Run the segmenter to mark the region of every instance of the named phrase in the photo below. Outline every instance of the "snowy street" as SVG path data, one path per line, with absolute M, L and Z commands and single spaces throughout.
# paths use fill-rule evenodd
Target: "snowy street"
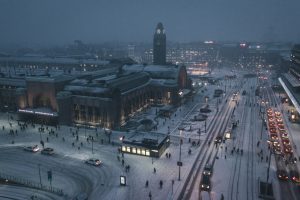
M 154 158 L 129 154 L 123 154 L 118 151 L 121 136 L 129 137 L 137 133 L 133 131 L 126 132 L 112 131 L 111 144 L 103 129 L 76 128 L 67 126 L 53 127 L 43 126 L 44 132 L 40 124 L 25 124 L 15 120 L 16 116 L 3 113 L 0 120 L 0 161 L 1 177 L 7 177 L 28 183 L 24 186 L 5 184 L 0 184 L 0 198 L 27 199 L 34 197 L 38 199 L 74 199 L 80 195 L 85 194 L 91 199 L 148 199 L 151 192 L 151 199 L 205 199 L 207 193 L 210 199 L 228 199 L 232 200 L 247 199 L 253 200 L 259 197 L 259 181 L 267 179 L 268 162 L 271 158 L 268 182 L 273 183 L 273 189 L 276 199 L 283 199 L 287 194 L 289 199 L 296 199 L 300 191 L 294 183 L 279 181 L 276 174 L 277 162 L 273 154 L 269 158 L 268 142 L 269 138 L 268 131 L 263 123 L 267 108 L 272 107 L 277 110 L 287 110 L 285 106 L 280 104 L 274 92 L 268 87 L 263 89 L 262 98 L 268 100 L 268 105 L 262 105 L 259 97 L 254 94 L 259 81 L 255 78 L 240 79 L 235 80 L 223 81 L 218 85 L 211 85 L 199 89 L 195 95 L 184 104 L 176 109 L 169 118 L 156 117 L 155 107 L 138 114 L 134 118 L 146 117 L 158 120 L 158 125 L 155 131 L 159 133 L 170 134 L 171 145 L 160 158 Z M 211 164 L 213 168 L 209 193 L 201 189 L 202 174 L 206 164 Z M 285 123 L 293 141 L 295 156 L 299 155 L 299 149 L 294 148 L 299 142 L 299 138 L 296 134 L 299 127 L 295 124 L 291 124 L 284 116 Z M 201 108 L 207 104 L 212 111 L 208 115 L 206 122 L 193 120 Z M 41 140 L 45 141 L 45 147 L 54 148 L 54 155 L 44 155 L 40 152 L 42 148 Z M 227 92 L 220 98 L 212 98 L 214 89 L 227 87 Z M 230 138 L 216 144 L 216 138 L 230 130 L 231 134 Z M 92 166 L 84 162 L 91 158 L 97 158 L 103 163 L 99 166 Z M 24 146 L 38 145 L 40 149 L 37 153 L 24 151 Z M 180 151 L 180 140 L 182 140 L 181 151 L 181 160 L 183 164 L 180 168 L 181 176 L 179 181 L 177 163 Z M 127 186 L 120 186 L 120 176 L 127 176 Z M 52 173 L 52 180 L 47 179 L 47 173 L 50 169 Z M 37 188 L 41 185 L 51 190 L 41 190 Z M 236 128 L 231 129 L 233 123 L 237 123 Z M 210 96 L 206 103 L 204 96 Z M 166 153 L 170 154 L 171 158 L 165 157 Z M 160 188 L 159 181 L 163 183 Z M 299 168 L 299 162 L 295 165 Z M 61 195 L 56 191 L 62 191 Z M 91 137 L 95 138 L 92 143 Z M 29 187 L 33 185 L 38 187 Z

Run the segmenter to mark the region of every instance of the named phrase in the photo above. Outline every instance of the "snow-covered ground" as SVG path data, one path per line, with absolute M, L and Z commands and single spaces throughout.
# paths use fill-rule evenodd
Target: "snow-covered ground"
M 47 171 L 51 170 L 53 175 L 52 186 L 62 190 L 65 195 L 61 196 L 52 193 L 31 188 L 12 185 L 0 185 L 0 198 L 29 199 L 33 194 L 39 199 L 72 199 L 82 193 L 86 193 L 90 199 L 149 199 L 150 191 L 153 199 L 178 199 L 184 188 L 193 189 L 190 193 L 190 199 L 199 199 L 199 187 L 203 166 L 206 162 L 214 160 L 214 172 L 211 178 L 212 188 L 209 199 L 220 199 L 222 194 L 227 199 L 258 199 L 258 180 L 266 180 L 268 163 L 266 159 L 268 150 L 267 141 L 268 137 L 265 127 L 261 128 L 262 122 L 257 103 L 258 99 L 254 94 L 257 82 L 256 78 L 242 79 L 240 75 L 237 79 L 221 81 L 219 85 L 209 85 L 201 87 L 193 98 L 188 100 L 174 111 L 170 118 L 161 118 L 156 115 L 156 108 L 151 108 L 134 116 L 135 119 L 149 118 L 155 120 L 158 124 L 156 132 L 171 135 L 171 144 L 165 153 L 171 153 L 171 159 L 163 155 L 159 159 L 127 154 L 123 157 L 118 151 L 119 138 L 124 135 L 128 137 L 135 133 L 113 131 L 111 137 L 114 144 L 108 144 L 108 138 L 102 130 L 96 130 L 80 128 L 78 132 L 78 142 L 76 138 L 76 129 L 72 127 L 62 126 L 58 129 L 48 126 L 48 130 L 53 129 L 54 134 L 49 134 L 47 130 L 41 133 L 37 130 L 41 125 L 30 125 L 22 131 L 15 120 L 9 119 L 6 113 L 0 114 L 0 174 L 13 176 L 24 181 L 29 181 L 40 184 L 39 170 L 40 171 L 42 185 L 50 187 L 50 183 L 47 178 Z M 211 137 L 227 127 L 225 121 L 229 121 L 230 115 L 234 108 L 234 119 L 239 120 L 237 128 L 233 130 L 233 138 L 215 148 Z M 43 155 L 39 152 L 35 153 L 23 151 L 24 146 L 38 144 L 41 148 L 40 141 L 42 137 L 46 147 L 54 148 L 55 154 L 51 156 Z M 275 160 L 272 156 L 269 182 L 273 182 L 276 199 L 280 199 L 282 184 L 277 181 Z M 205 133 L 205 122 L 193 121 L 194 116 L 198 114 L 201 107 L 206 105 L 205 96 L 209 96 L 208 103 L 211 110 L 206 121 L 208 129 Z M 299 125 L 290 123 L 286 120 L 287 125 L 295 146 L 300 146 Z M 184 163 L 181 169 L 181 180 L 178 181 L 179 142 L 183 138 L 181 161 Z M 103 166 L 97 167 L 88 165 L 83 162 L 90 158 L 98 158 L 103 162 Z M 247 95 L 239 95 L 238 104 L 231 100 L 232 92 L 247 90 Z M 226 88 L 227 93 L 220 98 L 213 98 L 213 90 Z M 227 69 L 215 70 L 212 75 L 218 77 L 225 76 Z M 127 186 L 120 186 L 120 175 L 127 176 Z M 126 171 L 118 157 L 124 160 L 125 165 L 130 165 L 130 172 Z M 94 144 L 87 140 L 87 136 L 93 136 L 95 140 Z M 193 146 L 191 142 L 200 140 L 200 145 Z M 9 134 L 10 130 L 17 130 L 17 134 Z M 262 151 L 263 160 L 257 154 Z M 163 181 L 163 188 L 159 186 L 159 181 Z M 295 151 L 299 155 L 300 151 L 298 147 Z M 144 186 L 148 179 L 149 187 Z M 286 112 L 287 108 L 283 105 L 282 109 Z M 219 159 L 213 159 L 215 154 Z M 179 131 L 178 127 L 185 127 Z M 156 167 L 156 174 L 152 171 Z M 232 75 L 231 70 L 227 75 Z M 256 145 L 259 140 L 261 145 Z M 235 146 L 235 151 L 230 153 Z M 204 191 L 200 196 L 205 196 Z M 188 154 L 190 148 L 192 153 Z M 240 153 L 243 148 L 243 155 Z

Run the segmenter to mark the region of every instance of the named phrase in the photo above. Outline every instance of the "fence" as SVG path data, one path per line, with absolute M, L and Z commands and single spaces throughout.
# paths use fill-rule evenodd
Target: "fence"
M 42 190 L 48 192 L 50 192 L 61 196 L 65 195 L 63 193 L 63 190 L 55 187 L 43 185 L 39 183 L 30 180 L 26 180 L 26 179 L 13 176 L 2 173 L 0 173 L 0 180 L 7 182 L 8 185 L 11 181 L 14 184 L 19 184 L 23 186 L 32 188 Z

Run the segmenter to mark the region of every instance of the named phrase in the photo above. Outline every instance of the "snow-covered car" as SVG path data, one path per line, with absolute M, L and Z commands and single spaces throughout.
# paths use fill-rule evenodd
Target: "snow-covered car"
M 41 154 L 50 155 L 54 154 L 54 149 L 52 148 L 46 148 L 42 150 L 41 153 Z
M 40 150 L 39 149 L 38 145 L 34 145 L 32 146 L 25 146 L 23 149 L 26 151 L 32 152 L 36 152 Z
M 91 159 L 86 160 L 85 163 L 88 164 L 96 166 L 99 166 L 103 163 L 98 159 L 91 158 Z

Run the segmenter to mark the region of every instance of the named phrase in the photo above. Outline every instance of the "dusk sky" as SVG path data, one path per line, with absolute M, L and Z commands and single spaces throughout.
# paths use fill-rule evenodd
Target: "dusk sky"
M 61 45 L 71 43 L 77 39 L 81 40 L 86 43 L 99 43 L 108 41 L 135 42 L 152 42 L 152 37 L 157 23 L 162 22 L 166 30 L 168 40 L 176 42 L 183 42 L 207 40 L 213 40 L 226 41 L 230 40 L 239 41 L 285 41 L 300 42 L 300 0 L 294 0 L 70 0 L 66 1 L 62 0 L 0 0 L 0 22 L 1 26 L 0 39 L 0 45 L 18 44 L 23 45 Z

